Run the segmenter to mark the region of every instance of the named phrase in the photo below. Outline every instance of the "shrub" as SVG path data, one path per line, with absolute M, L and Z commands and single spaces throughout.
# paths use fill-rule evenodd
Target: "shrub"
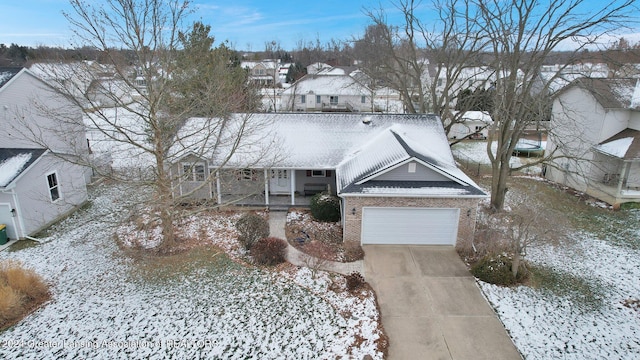
M 269 237 L 258 240 L 251 249 L 251 255 L 258 264 L 271 266 L 285 262 L 286 258 L 286 252 L 287 244 L 285 240 L 274 237 Z
M 505 254 L 489 254 L 482 258 L 475 264 L 471 268 L 471 273 L 479 279 L 485 282 L 498 285 L 511 285 L 522 282 L 526 279 L 526 271 L 523 263 L 518 273 L 518 277 L 514 278 L 511 267 L 512 265 L 512 261 L 511 257 Z
M 243 244 L 246 250 L 250 250 L 254 243 L 263 238 L 267 237 L 269 234 L 269 224 L 264 218 L 254 213 L 247 213 L 238 220 L 236 224 L 236 229 L 238 230 L 239 234 L 238 240 Z
M 364 277 L 358 272 L 354 272 L 346 276 L 346 284 L 348 291 L 352 291 L 356 290 L 360 288 L 366 283 Z
M 20 293 L 11 287 L 7 285 L 0 283 L 0 327 L 5 323 L 13 320 L 18 318 L 22 314 L 24 310 L 22 297 Z
M 316 220 L 330 222 L 335 222 L 340 220 L 340 205 L 339 198 L 330 194 L 323 192 L 324 193 L 319 193 L 313 196 L 310 201 L 310 208 L 312 215 Z
M 0 278 L 10 287 L 27 298 L 27 300 L 33 300 L 38 301 L 46 297 L 49 288 L 42 278 L 31 269 L 24 269 L 19 263 L 11 261 L 5 261 L 0 266 Z

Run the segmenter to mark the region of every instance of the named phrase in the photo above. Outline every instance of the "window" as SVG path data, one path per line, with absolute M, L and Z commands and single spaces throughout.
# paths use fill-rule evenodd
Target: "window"
M 443 81 L 442 79 L 438 79 L 437 82 L 437 86 L 440 87 L 443 85 Z
M 202 163 L 185 163 L 181 166 L 183 166 L 183 173 L 187 181 L 205 181 L 205 165 Z
M 326 177 L 326 171 L 324 170 L 312 170 L 312 177 Z
M 319 104 L 321 103 L 321 97 L 320 95 L 316 95 L 316 103 Z
M 51 201 L 54 202 L 60 198 L 60 193 L 59 186 L 56 173 L 52 173 L 48 175 L 47 176 L 47 180 Z
M 242 169 L 236 171 L 236 179 L 239 181 L 257 181 L 258 177 L 258 174 L 256 170 L 248 169 Z
M 301 103 L 304 103 L 302 104 L 306 103 L 306 95 L 301 95 Z
M 338 103 L 338 96 L 330 96 L 330 104 L 333 105 L 337 105 Z
M 364 96 L 361 96 L 361 103 L 364 103 L 362 104 L 366 103 L 366 96 L 362 95 Z

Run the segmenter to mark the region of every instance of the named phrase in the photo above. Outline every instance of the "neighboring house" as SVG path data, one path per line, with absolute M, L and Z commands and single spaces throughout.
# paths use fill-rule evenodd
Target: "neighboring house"
M 315 111 L 334 112 L 372 112 L 376 110 L 374 106 L 374 92 L 369 88 L 352 77 L 349 71 L 339 68 L 329 68 L 314 74 L 308 74 L 282 92 L 280 111 L 300 111 L 311 112 Z
M 487 194 L 456 166 L 439 118 L 435 115 L 381 115 L 359 114 L 278 113 L 251 115 L 256 123 L 264 124 L 259 133 L 241 140 L 239 148 L 248 143 L 253 151 L 242 151 L 229 158 L 217 158 L 225 151 L 211 150 L 207 145 L 174 150 L 172 173 L 182 175 L 181 180 L 172 185 L 177 194 L 192 193 L 195 200 L 223 203 L 240 199 L 243 191 L 257 191 L 262 205 L 267 207 L 278 198 L 285 197 L 291 206 L 308 196 L 325 190 L 340 197 L 343 227 L 343 240 L 371 244 L 429 244 L 456 245 L 461 248 L 470 248 L 474 233 L 478 203 Z M 186 128 L 197 128 L 206 123 L 207 119 L 194 118 L 187 121 Z M 274 156 L 260 156 L 272 153 L 270 146 L 278 147 L 273 149 Z M 231 120 L 245 116 L 236 113 Z M 196 154 L 215 154 L 211 156 L 196 156 Z
M 87 168 L 61 159 L 88 152 L 82 119 L 82 112 L 63 96 L 56 93 L 51 87 L 28 70 L 19 68 L 0 68 L 0 127 L 2 131 L 2 137 L 0 141 L 0 223 L 6 224 L 8 237 L 12 239 L 31 236 L 73 211 L 87 201 L 86 183 L 88 178 Z M 64 120 L 55 121 L 53 117 Z
M 264 59 L 266 60 L 254 61 L 242 61 L 240 66 L 248 71 L 249 82 L 259 86 L 272 87 L 286 82 L 287 77 L 291 64 L 283 64 L 278 58 L 277 60 L 271 59 Z
M 555 182 L 569 186 L 615 206 L 625 202 L 640 202 L 640 85 L 637 79 L 586 79 L 578 79 L 559 92 L 553 104 L 551 127 L 547 143 L 547 155 L 562 156 L 549 164 L 546 171 L 546 177 Z
M 493 122 L 491 117 L 487 112 L 479 111 L 467 111 L 460 115 L 459 120 L 452 125 L 448 135 L 450 139 L 459 139 L 469 137 L 472 139 L 487 139 L 489 130 L 489 128 Z M 458 111 L 453 111 L 453 117 L 457 116 Z

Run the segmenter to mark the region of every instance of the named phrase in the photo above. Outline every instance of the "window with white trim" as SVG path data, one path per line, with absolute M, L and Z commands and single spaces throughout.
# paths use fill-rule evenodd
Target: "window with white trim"
M 60 190 L 58 181 L 57 176 L 56 172 L 47 175 L 47 183 L 49 191 L 51 201 L 54 202 L 60 198 Z
M 339 101 L 338 100 L 338 96 L 330 96 L 330 104 L 333 105 L 337 105 Z
M 319 104 L 321 103 L 321 95 L 316 95 L 316 103 Z
M 361 96 L 361 103 L 364 103 L 362 104 L 366 103 L 366 96 L 362 95 L 364 96 Z
M 326 177 L 326 171 L 324 170 L 312 170 L 312 177 Z
M 187 181 L 205 181 L 205 167 L 204 163 L 183 163 L 182 165 L 183 169 L 183 173 Z
M 301 95 L 301 103 L 304 103 L 302 104 L 306 103 L 306 95 Z

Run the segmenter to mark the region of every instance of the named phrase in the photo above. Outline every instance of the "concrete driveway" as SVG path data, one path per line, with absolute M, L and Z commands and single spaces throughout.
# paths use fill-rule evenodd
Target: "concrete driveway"
M 493 310 L 482 295 L 473 278 L 453 248 L 446 246 L 412 246 L 366 245 L 364 263 L 365 277 L 377 293 L 383 325 L 390 339 L 389 360 L 413 359 L 522 359 Z

